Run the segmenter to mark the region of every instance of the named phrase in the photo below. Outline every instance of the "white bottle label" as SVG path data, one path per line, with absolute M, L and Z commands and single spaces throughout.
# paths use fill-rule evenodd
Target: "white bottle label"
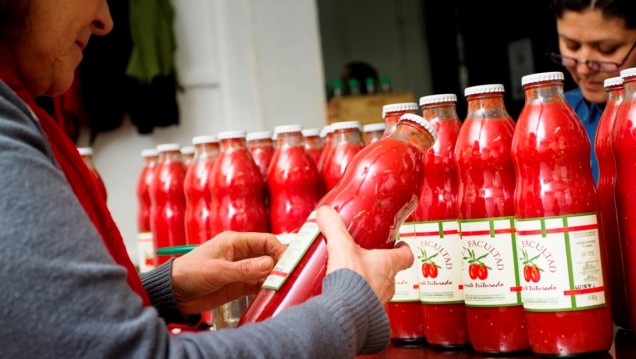
M 137 234 L 137 253 L 139 272 L 141 273 L 149 271 L 155 268 L 154 263 L 154 248 L 153 237 L 151 232 L 141 232 Z
M 416 261 L 414 261 L 413 265 L 410 267 L 397 273 L 395 277 L 395 292 L 391 302 L 420 302 L 420 296 L 418 276 L 418 271 L 420 267 Z M 415 226 L 413 222 L 405 222 L 400 226 L 399 235 L 396 241 L 403 241 L 408 243 L 415 256 L 417 255 L 415 250 L 417 238 L 415 232 Z
M 459 231 L 459 223 L 455 220 L 442 221 L 418 222 L 414 224 L 416 235 L 416 244 L 411 246 L 415 251 L 415 262 L 418 267 L 419 293 L 421 302 L 427 304 L 443 304 L 462 303 L 464 299 L 462 276 L 462 270 L 461 249 Z
M 522 293 L 524 309 L 528 311 L 543 311 L 548 312 L 573 310 L 604 306 L 606 302 L 599 239 L 597 213 L 587 213 L 578 215 L 516 220 L 518 242 L 517 249 L 521 269 Z
M 480 307 L 522 305 L 521 288 L 518 272 L 520 265 L 516 259 L 515 245 L 516 239 L 513 217 L 498 217 L 494 218 L 471 220 L 461 220 L 460 224 L 463 264 L 463 279 L 466 305 Z
M 263 283 L 262 287 L 267 289 L 278 290 L 283 284 L 302 258 L 308 249 L 320 233 L 318 226 L 315 220 L 316 216 L 316 211 L 312 211 L 306 221 L 297 233 L 293 239 L 288 245 L 286 250 L 277 263 L 270 274 Z

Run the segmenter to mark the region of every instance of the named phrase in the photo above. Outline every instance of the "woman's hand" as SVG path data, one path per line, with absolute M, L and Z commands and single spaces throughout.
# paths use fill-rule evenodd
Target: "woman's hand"
M 200 313 L 211 309 L 243 296 L 256 293 L 286 248 L 274 235 L 266 233 L 246 232 L 234 232 L 228 231 L 219 234 L 188 253 L 174 260 L 172 266 L 172 277 L 173 293 L 179 309 L 185 315 L 191 315 Z
M 414 261 L 414 257 L 410 248 L 405 242 L 399 242 L 395 248 L 391 249 L 365 250 L 356 244 L 348 232 L 338 213 L 330 207 L 323 206 L 318 209 L 317 216 L 317 223 L 327 242 L 328 257 L 327 274 L 342 268 L 348 268 L 363 276 L 383 304 L 387 302 L 393 297 L 395 290 L 395 275 L 400 271 L 410 267 Z

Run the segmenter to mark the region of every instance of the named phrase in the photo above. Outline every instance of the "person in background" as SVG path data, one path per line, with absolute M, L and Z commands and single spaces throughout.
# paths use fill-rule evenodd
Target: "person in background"
M 558 53 L 548 52 L 549 58 L 556 63 L 565 67 L 578 87 L 565 92 L 566 98 L 582 121 L 592 145 L 591 156 L 592 171 L 595 181 L 598 182 L 598 165 L 593 146 L 597 127 L 607 99 L 607 93 L 604 87 L 604 79 L 620 75 L 620 70 L 636 66 L 636 1 L 632 0 L 550 0 L 550 5 L 556 18 L 556 26 L 558 38 Z
M 256 293 L 285 248 L 272 234 L 224 232 L 187 254 L 171 260 L 153 271 L 137 274 L 126 252 L 123 240 L 93 179 L 72 142 L 61 127 L 35 101 L 36 96 L 56 96 L 68 90 L 90 36 L 108 34 L 113 26 L 106 0 L 0 0 L 0 201 L 0 302 L 1 314 L 0 343 L 3 358 L 145 358 L 346 357 L 377 352 L 387 345 L 390 337 L 388 321 L 383 306 L 393 295 L 395 274 L 414 262 L 409 246 L 399 245 L 389 250 L 364 250 L 355 244 L 335 210 L 325 207 L 319 208 L 317 221 L 327 240 L 329 260 L 321 294 L 268 320 L 231 329 L 173 335 L 167 329 L 166 323 L 198 323 L 200 313 L 242 296 Z

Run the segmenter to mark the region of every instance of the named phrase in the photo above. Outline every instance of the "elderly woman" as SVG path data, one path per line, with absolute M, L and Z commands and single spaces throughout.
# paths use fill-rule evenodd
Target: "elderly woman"
M 127 256 L 121 236 L 75 146 L 50 116 L 35 103 L 35 96 L 58 96 L 68 88 L 91 35 L 106 35 L 113 27 L 106 0 L 0 0 L 0 244 L 0 303 L 2 323 L 0 334 L 3 356 L 31 358 L 114 357 L 156 358 L 164 357 L 348 357 L 381 350 L 389 341 L 388 322 L 382 306 L 393 294 L 395 273 L 409 266 L 414 259 L 407 245 L 388 250 L 363 250 L 352 241 L 337 213 L 326 207 L 318 211 L 318 224 L 328 240 L 329 261 L 322 294 L 263 322 L 222 331 L 173 335 L 166 329 L 166 322 L 196 322 L 198 313 L 242 296 L 256 292 L 285 249 L 271 234 L 225 232 L 191 252 L 139 277 Z M 362 288 L 353 294 L 350 288 Z

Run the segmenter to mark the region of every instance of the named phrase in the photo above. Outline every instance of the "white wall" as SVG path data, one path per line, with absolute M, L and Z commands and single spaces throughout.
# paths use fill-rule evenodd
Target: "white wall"
M 225 130 L 271 130 L 275 125 L 297 123 L 310 127 L 322 127 L 326 122 L 323 68 L 315 0 L 173 0 L 176 13 L 175 33 L 178 47 L 177 60 L 179 75 L 185 90 L 177 96 L 181 114 L 179 126 L 156 129 L 152 135 L 139 135 L 127 119 L 117 131 L 99 134 L 93 147 L 95 165 L 102 175 L 109 194 L 108 205 L 123 235 L 131 255 L 136 259 L 136 218 L 137 204 L 135 194 L 136 181 L 142 165 L 140 150 L 173 141 L 187 146 L 195 135 L 212 134 Z M 79 146 L 87 145 L 84 135 Z

